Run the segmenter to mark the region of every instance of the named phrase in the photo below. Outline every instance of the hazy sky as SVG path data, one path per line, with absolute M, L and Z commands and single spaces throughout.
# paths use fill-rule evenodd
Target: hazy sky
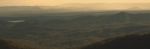
M 34 5 L 39 6 L 46 5 L 44 6 L 51 5 L 57 5 L 71 3 L 117 3 L 115 2 L 120 3 L 138 3 L 136 2 L 141 3 L 149 2 L 150 4 L 150 0 L 0 0 L 0 6 L 8 6 L 21 5 Z
M 78 9 L 100 9 L 105 10 L 103 9 L 109 10 L 111 10 L 118 9 L 116 10 L 121 9 L 119 10 L 128 9 L 134 9 L 132 10 L 137 9 L 137 10 L 141 9 L 145 9 L 143 10 L 148 9 L 150 9 L 150 5 L 149 7 L 150 3 L 150 0 L 0 0 L 0 6 L 53 6 L 60 5 L 59 7 L 67 8 L 71 9 L 75 10 L 74 9 L 80 10 Z M 49 9 L 46 7 L 47 8 L 43 7 L 45 8 L 41 7 L 44 9 Z M 69 8 L 68 6 L 69 4 Z M 67 7 L 66 6 L 67 4 Z

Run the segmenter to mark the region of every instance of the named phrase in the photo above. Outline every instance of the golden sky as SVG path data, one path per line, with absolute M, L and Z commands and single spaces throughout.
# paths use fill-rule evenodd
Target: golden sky
M 71 3 L 145 3 L 149 2 L 150 4 L 150 0 L 0 0 L 0 6 L 16 6 L 14 5 L 21 6 L 19 5 L 23 6 L 21 5 L 27 5 L 25 6 L 29 5 L 33 6 L 32 5 L 40 6 L 44 5 L 42 6 L 46 6 L 51 5 L 49 6 L 53 5 L 57 5 Z
M 119 10 L 128 9 L 138 10 L 141 9 L 150 9 L 150 5 L 149 7 L 150 3 L 150 0 L 0 0 L 0 6 L 58 6 L 59 4 L 59 7 L 67 8 L 75 10 L 75 9 L 79 10 L 80 9 L 86 9 L 84 10 L 88 9 L 86 10 L 91 9 L 100 9 L 104 10 L 105 9 L 107 10 L 118 9 L 116 10 L 121 9 Z M 47 7 L 45 8 L 46 7 L 42 7 L 43 9 L 47 9 Z

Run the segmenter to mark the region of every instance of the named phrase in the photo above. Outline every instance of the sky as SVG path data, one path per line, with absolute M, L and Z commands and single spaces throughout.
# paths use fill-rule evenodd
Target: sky
M 150 3 L 150 0 L 0 0 L 0 6 L 52 6 L 64 4 L 71 3 Z
M 149 7 L 150 3 L 150 0 L 0 0 L 0 6 L 62 6 L 64 8 L 70 8 L 71 7 L 77 9 L 89 9 L 87 8 L 92 9 L 103 9 L 101 10 L 106 9 L 107 10 L 108 9 L 112 10 L 113 9 L 121 9 L 119 10 L 126 9 L 150 9 L 150 5 Z M 65 7 L 65 5 L 69 5 L 69 7 Z M 104 3 L 100 5 L 99 3 Z M 48 9 L 44 7 L 43 9 Z M 73 5 L 74 4 L 76 5 Z M 136 8 L 137 7 L 139 8 Z

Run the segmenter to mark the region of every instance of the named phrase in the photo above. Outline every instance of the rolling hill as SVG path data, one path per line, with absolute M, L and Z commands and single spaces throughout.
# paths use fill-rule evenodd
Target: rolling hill
M 80 47 L 88 45 L 102 40 L 106 38 L 112 37 L 120 35 L 142 33 L 149 33 L 150 27 L 150 11 L 101 11 L 75 12 L 54 13 L 50 11 L 47 12 L 47 10 L 43 12 L 44 11 L 36 7 L 22 7 L 21 6 L 20 11 L 18 7 L 13 9 L 12 10 L 8 8 L 9 10 L 3 10 L 6 12 L 7 16 L 3 16 L 3 14 L 0 15 L 0 37 L 2 38 L 11 39 L 19 41 L 24 44 L 27 43 L 31 43 L 32 46 L 30 47 L 37 47 L 43 49 L 71 49 Z M 14 11 L 16 12 L 9 12 L 15 9 L 18 9 Z M 0 8 L 0 10 L 7 9 L 7 8 Z M 23 14 L 19 15 L 17 15 L 21 13 Z M 0 13 L 3 13 L 2 10 Z M 34 14 L 32 13 L 36 13 L 36 14 Z M 41 13 L 39 14 L 37 14 L 37 13 Z M 10 15 L 13 14 L 15 15 Z M 27 10 L 24 10 L 25 9 Z

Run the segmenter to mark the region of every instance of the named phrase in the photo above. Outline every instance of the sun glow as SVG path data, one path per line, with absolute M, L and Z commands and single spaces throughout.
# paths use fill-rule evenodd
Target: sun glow
M 150 0 L 1 0 L 0 2 L 0 6 L 60 6 L 65 8 L 72 7 L 81 8 L 85 7 L 86 8 L 101 9 L 129 9 L 127 8 L 136 9 L 140 9 L 138 8 L 143 9 L 150 9 L 149 4 L 150 6 Z
M 70 3 L 150 3 L 150 0 L 1 0 L 0 3 L 1 7 L 3 4 L 3 6 L 8 5 L 34 5 L 43 6 L 47 6 L 58 5 Z

